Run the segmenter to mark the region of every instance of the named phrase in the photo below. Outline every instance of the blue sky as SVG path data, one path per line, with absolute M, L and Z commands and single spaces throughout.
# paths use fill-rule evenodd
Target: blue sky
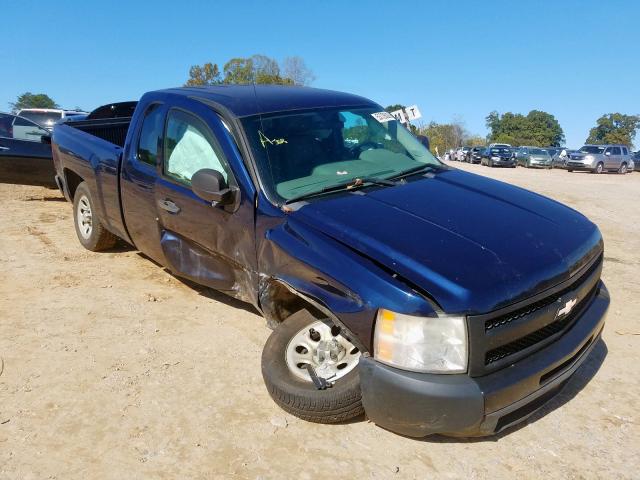
M 640 16 L 640 1 L 578 1 L 325 1 L 319 2 L 238 0 L 233 2 L 183 1 L 60 1 L 0 0 L 2 43 L 0 50 L 0 110 L 9 110 L 8 103 L 25 91 L 47 93 L 63 106 L 90 109 L 112 101 L 136 99 L 145 91 L 183 84 L 190 65 L 212 61 L 223 65 L 230 57 L 260 53 L 279 59 L 293 55 L 302 56 L 318 77 L 312 86 L 359 93 L 384 105 L 395 103 L 418 104 L 426 121 L 446 122 L 459 117 L 472 133 L 485 134 L 484 118 L 491 110 L 526 113 L 535 108 L 555 114 L 564 129 L 569 147 L 579 147 L 600 114 L 617 111 L 630 114 L 640 114 L 640 32 L 637 27 Z

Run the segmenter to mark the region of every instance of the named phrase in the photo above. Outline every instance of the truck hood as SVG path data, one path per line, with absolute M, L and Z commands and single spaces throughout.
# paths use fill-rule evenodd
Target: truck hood
M 370 187 L 364 190 L 315 199 L 290 214 L 292 218 L 320 231 L 354 251 L 402 277 L 415 288 L 432 297 L 446 313 L 485 313 L 536 294 L 567 279 L 602 251 L 602 239 L 598 228 L 581 214 L 553 200 L 514 186 L 457 170 L 447 170 L 434 174 L 430 174 L 394 187 Z

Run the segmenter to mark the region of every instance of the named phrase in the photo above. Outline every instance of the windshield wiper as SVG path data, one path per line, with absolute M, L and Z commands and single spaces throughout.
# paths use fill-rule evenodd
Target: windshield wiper
M 324 187 L 320 190 L 298 195 L 286 200 L 283 205 L 294 203 L 301 200 L 341 190 L 350 190 L 364 186 L 366 184 L 370 184 L 382 186 L 394 186 L 398 184 L 390 180 L 372 177 L 359 177 L 348 181 L 337 184 Z
M 399 179 L 422 171 L 429 170 L 440 170 L 440 168 L 434 165 L 425 163 L 425 164 L 403 171 L 392 177 L 389 179 Z

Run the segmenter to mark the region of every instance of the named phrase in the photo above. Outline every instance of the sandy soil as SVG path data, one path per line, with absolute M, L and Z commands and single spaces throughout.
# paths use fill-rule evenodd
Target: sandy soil
M 343 426 L 312 425 L 282 412 L 269 398 L 260 375 L 260 352 L 269 332 L 262 318 L 249 307 L 207 289 L 185 284 L 130 248 L 99 254 L 86 252 L 75 239 L 70 206 L 53 190 L 0 184 L 0 355 L 5 363 L 0 379 L 0 479 L 276 478 L 638 478 L 640 467 L 640 326 L 638 320 L 640 301 L 640 172 L 625 176 L 573 174 L 563 171 L 493 170 L 486 167 L 454 164 L 459 167 L 520 185 L 562 201 L 586 214 L 601 227 L 606 243 L 604 277 L 613 298 L 603 341 L 562 393 L 527 423 L 491 439 L 459 440 L 436 437 L 421 441 L 397 436 L 361 419 Z

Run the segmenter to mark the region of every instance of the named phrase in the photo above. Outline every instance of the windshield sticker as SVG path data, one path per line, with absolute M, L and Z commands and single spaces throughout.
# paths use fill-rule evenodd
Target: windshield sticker
M 378 112 L 370 114 L 379 122 L 382 123 L 390 121 L 395 120 L 395 117 L 389 113 L 385 111 L 381 112 Z
M 265 147 L 266 149 L 266 144 L 275 145 L 280 145 L 289 143 L 283 138 L 277 139 L 270 139 L 265 135 L 264 135 L 262 131 L 258 130 L 260 141 L 264 149 Z

